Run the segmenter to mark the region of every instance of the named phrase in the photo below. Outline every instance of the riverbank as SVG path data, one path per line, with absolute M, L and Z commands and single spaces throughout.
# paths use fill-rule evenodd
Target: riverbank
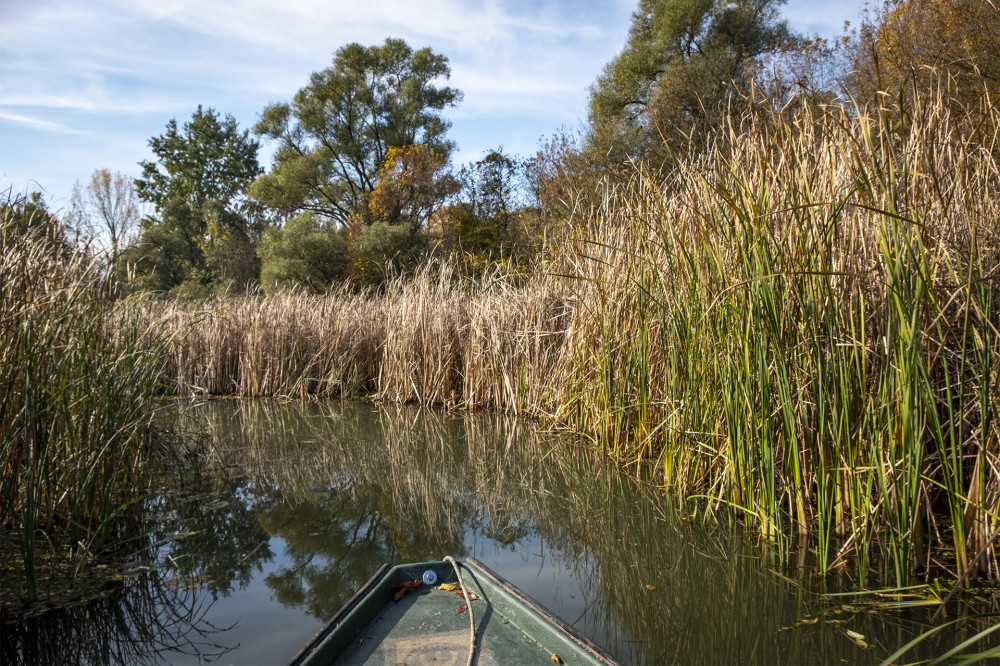
M 429 265 L 415 278 L 373 294 L 284 295 L 190 306 L 153 305 L 149 312 L 173 338 L 164 379 L 174 393 L 333 397 L 362 396 L 377 400 L 510 410 L 583 435 L 621 464 L 654 464 L 662 486 L 712 512 L 729 510 L 779 546 L 795 534 L 814 538 L 823 569 L 854 565 L 864 577 L 875 559 L 887 585 L 902 585 L 932 570 L 957 579 L 965 572 L 997 577 L 995 550 L 1000 489 L 996 380 L 1000 369 L 1000 205 L 994 137 L 975 134 L 938 99 L 901 111 L 848 109 L 780 115 L 765 113 L 735 119 L 707 153 L 681 161 L 667 174 L 643 173 L 607 189 L 601 211 L 577 222 L 577 234 L 554 261 L 529 278 L 497 276 L 470 284 L 457 279 L 447 264 Z
M 108 273 L 48 231 L 27 234 L 6 216 L 2 266 L 4 357 L 0 365 L 4 558 L 16 565 L 28 604 L 41 598 L 35 564 L 47 562 L 70 577 L 47 579 L 58 592 L 116 541 L 116 528 L 174 454 L 153 428 L 153 394 L 346 398 L 505 410 L 584 437 L 613 464 L 651 468 L 653 481 L 681 499 L 686 512 L 737 519 L 781 553 L 800 535 L 814 542 L 821 571 L 851 568 L 862 581 L 875 572 L 886 587 L 931 577 L 964 582 L 970 574 L 998 578 L 996 551 L 1000 475 L 997 377 L 1000 373 L 1000 177 L 994 139 L 980 124 L 973 131 L 940 100 L 904 110 L 765 113 L 734 119 L 706 153 L 681 158 L 667 174 L 644 173 L 606 187 L 601 209 L 575 219 L 575 232 L 532 276 L 495 274 L 473 281 L 460 278 L 448 262 L 429 263 L 415 276 L 363 294 L 344 288 L 319 296 L 294 293 L 191 304 L 113 299 Z

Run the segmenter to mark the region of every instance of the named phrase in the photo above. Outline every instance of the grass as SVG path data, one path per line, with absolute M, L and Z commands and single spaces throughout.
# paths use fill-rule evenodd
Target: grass
M 642 177 L 622 189 L 593 233 L 591 262 L 579 265 L 600 293 L 592 299 L 599 319 L 589 330 L 611 331 L 594 353 L 583 346 L 579 367 L 599 368 L 602 375 L 575 396 L 586 405 L 612 404 L 574 425 L 583 430 L 601 428 L 610 410 L 633 427 L 619 456 L 638 460 L 653 451 L 662 465 L 664 485 L 738 510 L 769 539 L 796 533 L 814 535 L 822 566 L 833 566 L 850 550 L 863 570 L 877 553 L 890 581 L 903 586 L 913 571 L 941 568 L 941 547 L 949 550 L 955 572 L 965 572 L 978 550 L 992 548 L 1000 489 L 995 468 L 998 439 L 996 374 L 1000 370 L 997 166 L 993 144 L 969 141 L 941 103 L 925 106 L 800 116 L 741 119 L 706 158 L 679 164 L 666 178 Z M 987 558 L 978 571 L 996 577 L 995 558 Z M 661 437 L 651 447 L 648 423 Z
M 129 522 L 129 506 L 146 482 L 152 441 L 152 399 L 162 369 L 137 308 L 114 303 L 110 295 L 114 286 L 98 264 L 68 245 L 46 220 L 23 220 L 24 201 L 10 196 L 0 211 L 0 368 L 0 513 L 0 549 L 6 578 L 17 577 L 22 601 L 29 604 L 73 586 L 102 551 L 121 537 L 118 531 Z
M 175 333 L 167 380 L 176 393 L 302 396 L 370 396 L 380 400 L 510 410 L 580 433 L 620 464 L 655 464 L 660 484 L 713 514 L 726 510 L 781 547 L 797 535 L 812 539 L 824 570 L 853 562 L 863 577 L 876 568 L 889 586 L 905 586 L 914 573 L 936 571 L 962 580 L 970 573 L 999 576 L 993 543 L 1000 517 L 997 403 L 1000 366 L 1000 165 L 997 160 L 997 108 L 969 115 L 990 122 L 971 128 L 936 91 L 912 102 L 885 100 L 880 108 L 760 110 L 729 121 L 706 152 L 679 156 L 670 170 L 606 185 L 602 210 L 575 220 L 577 233 L 554 262 L 527 281 L 496 275 L 476 283 L 460 281 L 446 262 L 427 266 L 414 280 L 394 284 L 383 294 L 285 295 L 206 304 L 201 309 L 159 305 L 158 317 Z

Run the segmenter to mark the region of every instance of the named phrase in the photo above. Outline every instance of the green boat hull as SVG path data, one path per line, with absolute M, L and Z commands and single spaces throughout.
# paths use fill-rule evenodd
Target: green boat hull
M 508 664 L 616 664 L 611 656 L 483 564 L 471 559 L 457 563 L 467 590 L 480 598 L 471 602 L 476 631 L 473 638 L 465 599 L 455 592 L 436 589 L 439 585 L 458 581 L 450 562 L 429 562 L 382 568 L 289 663 L 296 665 L 333 664 L 467 664 L 472 644 L 475 648 L 473 663 L 485 666 Z M 420 580 L 426 571 L 433 571 L 437 578 L 433 587 L 424 584 L 408 590 L 397 600 L 400 584 Z

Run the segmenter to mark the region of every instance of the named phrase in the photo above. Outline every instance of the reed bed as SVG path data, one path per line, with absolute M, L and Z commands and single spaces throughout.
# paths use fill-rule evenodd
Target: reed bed
M 395 281 L 383 292 L 355 293 L 346 288 L 322 295 L 288 292 L 267 298 L 210 301 L 197 307 L 173 304 L 150 305 L 149 316 L 172 336 L 173 346 L 163 378 L 172 393 L 258 397 L 371 397 L 386 402 L 440 404 L 470 409 L 493 408 L 532 411 L 548 401 L 546 390 L 536 381 L 563 351 L 563 340 L 574 300 L 569 290 L 544 277 L 524 288 L 499 275 L 478 283 L 458 279 L 450 262 L 429 263 L 415 278 Z
M 152 396 L 161 372 L 156 349 L 146 344 L 155 338 L 144 327 L 138 309 L 123 303 L 112 307 L 112 282 L 88 255 L 69 246 L 47 220 L 22 220 L 23 202 L 12 197 L 0 213 L 0 389 L 0 554 L 6 585 L 4 603 L 33 602 L 46 593 L 61 595 L 112 540 L 138 490 L 145 486 L 152 439 Z
M 707 498 L 709 507 L 732 506 L 767 539 L 796 533 L 814 536 L 822 568 L 834 566 L 851 552 L 864 572 L 875 553 L 888 580 L 903 586 L 913 571 L 950 569 L 957 578 L 971 570 L 997 577 L 995 551 L 1000 495 L 996 380 L 1000 365 L 1000 184 L 995 137 L 972 136 L 963 120 L 934 98 L 903 108 L 857 109 L 815 114 L 806 108 L 793 116 L 751 115 L 732 122 L 709 154 L 679 163 L 666 176 L 643 175 L 613 192 L 592 232 L 588 256 L 574 261 L 575 272 L 593 288 L 587 300 L 592 318 L 566 343 L 577 351 L 565 375 L 579 377 L 563 412 L 576 430 L 601 432 L 615 454 L 625 460 L 656 459 L 666 485 L 687 496 Z
M 706 152 L 679 158 L 670 170 L 607 185 L 603 207 L 592 219 L 576 219 L 577 236 L 548 270 L 524 282 L 497 275 L 473 284 L 458 280 L 447 263 L 430 265 L 414 279 L 393 284 L 382 294 L 287 295 L 160 311 L 176 341 L 167 376 L 173 391 L 259 395 L 373 396 L 379 400 L 511 409 L 581 433 L 621 464 L 655 464 L 662 485 L 710 510 L 729 509 L 770 541 L 809 534 L 825 570 L 852 558 L 864 574 L 875 556 L 888 581 L 902 586 L 915 571 L 949 571 L 958 579 L 971 571 L 999 577 L 993 543 L 1000 530 L 997 405 L 1000 364 L 1000 165 L 997 160 L 997 110 L 989 105 L 968 117 L 990 120 L 972 127 L 937 90 L 915 101 L 867 109 L 757 111 L 730 120 Z

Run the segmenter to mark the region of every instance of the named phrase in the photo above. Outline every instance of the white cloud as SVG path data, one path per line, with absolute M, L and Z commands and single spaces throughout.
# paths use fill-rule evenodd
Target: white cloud
M 268 102 L 288 99 L 307 82 L 310 73 L 330 65 L 334 51 L 348 42 L 378 43 L 393 35 L 417 47 L 428 46 L 449 57 L 454 72 L 449 84 L 464 90 L 465 102 L 449 112 L 463 151 L 473 154 L 485 147 L 510 142 L 504 132 L 540 136 L 577 116 L 588 83 L 620 46 L 630 10 L 604 0 L 411 0 L 283 0 L 99 0 L 34 0 L 30 3 L 0 3 L 0 145 L 0 172 L 35 179 L 58 194 L 69 189 L 65 174 L 76 171 L 81 178 L 99 166 L 117 166 L 149 157 L 142 149 L 129 159 L 111 145 L 141 146 L 172 117 L 185 118 L 199 103 L 236 116 L 245 127 Z M 50 135 L 89 131 L 85 145 L 46 144 L 43 136 L 29 144 L 26 129 Z
M 84 130 L 75 129 L 62 124 L 48 121 L 33 117 L 23 115 L 7 113 L 0 111 L 0 120 L 25 126 L 30 128 L 36 130 L 66 134 L 87 134 Z

